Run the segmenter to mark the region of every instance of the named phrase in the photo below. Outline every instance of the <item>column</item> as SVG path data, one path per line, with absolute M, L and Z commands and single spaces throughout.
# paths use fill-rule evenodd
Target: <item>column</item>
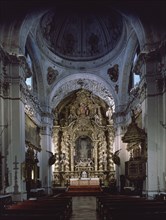
M 53 138 L 54 152 L 56 155 L 56 159 L 54 167 L 54 171 L 57 172 L 59 171 L 59 153 L 60 155 L 59 148 L 59 131 L 60 127 L 58 126 L 54 126 L 53 131 Z
M 43 117 L 43 122 L 44 122 L 42 126 L 40 134 L 41 134 L 41 149 L 42 147 L 40 162 L 40 174 L 42 185 L 42 187 L 44 187 L 46 191 L 46 193 L 50 194 L 51 192 L 53 177 L 53 167 L 51 166 L 49 166 L 48 162 L 50 155 L 47 151 L 49 151 L 53 152 L 52 145 L 52 119 L 48 116 L 49 117 L 45 117 L 47 116 Z
M 114 164 L 112 160 L 112 156 L 111 156 L 113 152 L 114 135 L 114 131 L 113 126 L 108 125 L 108 170 L 110 171 L 114 171 Z
M 22 75 L 22 71 L 18 65 L 16 64 L 12 64 L 8 66 L 10 66 L 10 70 L 11 70 L 13 74 L 13 78 L 9 80 L 11 80 L 11 86 L 9 94 L 9 99 L 5 101 L 5 109 L 9 109 L 5 112 L 5 118 L 7 118 L 8 127 L 7 131 L 8 145 L 4 147 L 8 148 L 8 151 L 6 156 L 7 158 L 7 165 L 9 169 L 9 187 L 5 190 L 8 192 L 13 193 L 13 200 L 18 201 L 25 199 L 26 199 L 26 186 L 22 176 L 22 164 L 25 160 L 25 120 L 24 103 L 24 99 L 22 95 L 22 90 L 21 92 L 20 87 L 24 85 L 22 78 L 18 75 Z M 15 167 L 15 162 L 17 165 L 17 167 Z M 17 186 L 17 191 L 16 189 Z
M 155 61 L 152 53 L 152 56 L 149 54 L 146 60 L 146 68 L 147 76 L 146 74 L 147 90 L 147 95 L 145 101 L 145 111 L 147 122 L 146 120 L 147 138 L 147 176 L 146 187 L 148 196 L 153 196 L 161 192 L 161 191 L 165 191 L 164 186 L 164 178 L 165 168 L 164 170 L 165 162 L 165 142 L 163 138 L 164 137 L 165 129 L 162 127 L 161 122 L 163 119 L 163 114 L 165 114 L 163 107 L 164 105 L 163 100 L 163 96 L 162 92 L 164 91 L 162 86 L 158 84 L 161 80 L 161 72 L 158 72 L 157 65 L 158 67 L 158 61 Z
M 94 139 L 94 158 L 95 162 L 94 160 L 95 166 L 95 171 L 98 171 L 98 155 L 97 151 L 98 141 L 95 141 Z

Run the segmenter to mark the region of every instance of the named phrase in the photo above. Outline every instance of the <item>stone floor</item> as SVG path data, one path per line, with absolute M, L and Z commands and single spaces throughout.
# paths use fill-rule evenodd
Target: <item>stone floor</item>
M 73 204 L 73 210 L 72 215 L 70 219 L 71 220 L 100 220 L 97 214 L 96 209 L 96 197 L 92 196 L 75 196 L 72 198 Z

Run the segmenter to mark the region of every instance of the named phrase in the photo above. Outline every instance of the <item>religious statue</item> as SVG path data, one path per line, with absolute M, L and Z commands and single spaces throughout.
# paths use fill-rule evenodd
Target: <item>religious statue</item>
M 85 160 L 85 162 L 80 159 L 80 160 L 81 161 L 77 162 L 76 167 L 85 167 L 87 164 Z
M 102 124 L 102 120 L 100 116 L 96 113 L 94 116 L 95 122 L 100 125 Z
M 106 116 L 108 119 L 110 125 L 112 121 L 112 116 L 113 112 L 112 107 L 109 107 L 107 111 L 106 112 Z
M 86 104 L 82 103 L 81 102 L 78 110 L 77 113 L 80 117 L 82 115 L 83 116 L 87 116 L 89 114 L 89 110 Z
M 107 156 L 106 152 L 103 151 L 102 158 L 103 169 L 106 170 L 107 170 Z
M 60 167 L 61 171 L 64 171 L 66 162 L 66 158 L 65 153 L 62 152 L 60 155 Z
M 90 167 L 93 165 L 93 160 L 92 162 L 91 158 L 88 158 L 87 162 L 87 166 Z
M 87 159 L 88 155 L 88 151 L 87 142 L 86 140 L 81 140 L 80 149 L 80 159 L 84 160 Z

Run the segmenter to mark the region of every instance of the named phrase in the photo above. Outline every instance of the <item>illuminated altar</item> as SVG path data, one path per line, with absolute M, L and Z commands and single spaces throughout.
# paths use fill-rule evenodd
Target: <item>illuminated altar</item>
M 70 181 L 70 186 L 89 186 L 87 185 L 91 186 L 89 185 L 96 185 L 94 186 L 100 185 L 100 183 L 99 178 L 80 178 L 82 179 L 76 178 L 71 178 Z
M 54 152 L 58 155 L 65 155 L 63 162 L 60 157 L 57 157 L 54 166 L 54 171 L 53 184 L 62 186 L 75 183 L 76 184 L 90 184 L 95 183 L 99 184 L 99 181 L 104 182 L 106 177 L 109 182 L 110 177 L 115 173 L 114 166 L 112 159 L 113 147 L 114 135 L 113 120 L 111 123 L 110 117 L 107 119 L 106 112 L 108 108 L 107 104 L 102 101 L 97 97 L 91 97 L 91 93 L 87 91 L 82 89 L 77 92 L 75 97 L 72 97 L 72 100 L 68 100 L 67 103 L 63 104 L 64 108 L 59 106 L 60 111 L 58 113 L 56 108 L 55 111 L 55 116 L 59 116 L 58 120 L 55 120 L 53 130 L 53 134 Z M 80 179 L 83 171 L 87 172 L 87 178 L 91 179 L 84 180 Z M 98 116 L 96 121 L 96 115 Z

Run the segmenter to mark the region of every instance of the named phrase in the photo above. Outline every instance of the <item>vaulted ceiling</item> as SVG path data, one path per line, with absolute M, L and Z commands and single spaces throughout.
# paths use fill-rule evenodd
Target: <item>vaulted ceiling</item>
M 33 63 L 33 69 L 36 79 L 39 98 L 43 104 L 53 107 L 57 106 L 60 102 L 70 94 L 82 88 L 88 90 L 102 99 L 109 105 L 124 106 L 128 101 L 129 96 L 128 92 L 129 84 L 129 79 L 132 69 L 135 55 L 139 46 L 142 51 L 146 44 L 153 43 L 161 40 L 164 23 L 163 10 L 158 1 L 145 1 L 126 1 L 108 1 L 99 1 L 100 3 L 93 1 L 75 1 L 61 1 L 61 3 L 52 3 L 48 0 L 47 2 L 43 3 L 36 1 L 23 4 L 22 1 L 8 1 L 8 5 L 5 0 L 1 2 L 3 10 L 1 14 L 3 23 L 1 35 L 1 42 L 6 46 L 7 50 L 25 54 L 25 47 Z M 153 13 L 158 14 L 154 19 Z M 161 9 L 160 14 L 156 9 Z M 8 34 L 6 26 L 8 24 Z

